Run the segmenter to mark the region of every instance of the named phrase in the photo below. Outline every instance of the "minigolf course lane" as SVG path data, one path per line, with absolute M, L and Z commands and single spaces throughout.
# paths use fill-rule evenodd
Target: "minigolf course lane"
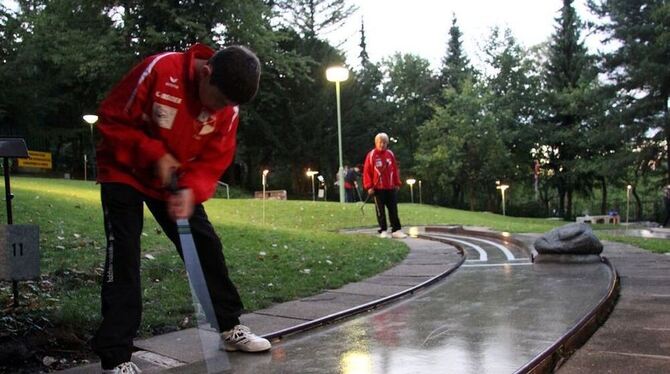
M 605 262 L 532 264 L 528 249 L 504 239 L 495 239 L 495 235 L 483 235 L 430 231 L 422 234 L 423 238 L 453 243 L 462 248 L 468 260 L 459 269 L 436 284 L 396 303 L 334 324 L 291 335 L 275 343 L 271 352 L 259 355 L 229 354 L 232 373 L 509 373 L 533 371 L 540 372 L 553 366 L 547 364 L 559 342 L 574 336 L 575 327 L 584 323 L 612 292 L 617 273 Z M 205 366 L 198 363 L 170 370 L 176 372 L 205 372 Z

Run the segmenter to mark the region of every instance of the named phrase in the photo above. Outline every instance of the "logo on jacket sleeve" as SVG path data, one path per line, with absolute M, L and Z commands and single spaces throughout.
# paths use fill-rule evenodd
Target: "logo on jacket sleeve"
M 171 129 L 173 125 L 178 109 L 167 105 L 155 102 L 153 105 L 152 118 L 154 123 L 155 123 L 162 128 Z
M 179 79 L 174 77 L 170 76 L 168 81 L 165 82 L 165 86 L 177 89 L 179 89 L 179 87 L 178 83 Z

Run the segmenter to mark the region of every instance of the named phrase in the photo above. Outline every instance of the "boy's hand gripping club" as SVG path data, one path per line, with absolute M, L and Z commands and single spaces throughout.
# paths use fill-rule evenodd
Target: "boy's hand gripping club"
M 177 219 L 176 223 L 182 250 L 183 257 L 191 290 L 193 302 L 196 314 L 199 312 L 198 304 L 201 307 L 207 320 L 214 329 L 219 330 L 218 322 L 214 312 L 213 304 L 210 295 L 196 248 L 191 231 L 188 219 Z M 172 173 L 169 189 L 172 194 L 179 194 L 178 179 L 176 173 Z

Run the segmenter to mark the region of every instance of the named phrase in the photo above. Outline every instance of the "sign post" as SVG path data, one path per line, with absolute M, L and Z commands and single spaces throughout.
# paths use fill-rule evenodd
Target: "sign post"
M 0 138 L 0 155 L 3 159 L 3 163 L 8 226 L 0 226 L 0 279 L 12 280 L 14 307 L 18 307 L 18 280 L 31 279 L 39 275 L 39 250 L 38 227 L 34 225 L 13 225 L 12 206 L 13 195 L 11 192 L 9 158 L 17 158 L 24 159 L 29 157 L 27 148 L 23 138 Z

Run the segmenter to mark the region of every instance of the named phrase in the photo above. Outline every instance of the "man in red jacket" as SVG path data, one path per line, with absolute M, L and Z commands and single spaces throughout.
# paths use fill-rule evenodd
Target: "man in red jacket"
M 376 208 L 377 219 L 380 227 L 378 231 L 381 238 L 386 238 L 391 237 L 401 239 L 408 237 L 402 232 L 397 210 L 397 191 L 401 185 L 397 162 L 393 153 L 388 148 L 389 139 L 387 134 L 383 133 L 378 133 L 375 138 L 375 148 L 367 154 L 364 162 L 363 181 L 364 187 L 369 195 L 373 196 Z M 392 231 L 391 235 L 388 234 L 385 207 L 388 209 Z
M 260 62 L 253 52 L 241 46 L 231 46 L 216 52 L 202 44 L 195 44 L 184 53 L 170 52 L 150 56 L 131 70 L 101 104 L 99 111 L 101 140 L 97 149 L 98 171 L 107 245 L 101 297 L 103 321 L 92 342 L 95 351 L 100 357 L 104 373 L 134 373 L 140 371 L 130 360 L 135 336 L 141 320 L 140 257 L 140 243 L 144 203 L 182 255 L 175 219 L 188 219 L 221 332 L 222 350 L 261 351 L 270 349 L 270 342 L 250 332 L 239 320 L 243 305 L 235 286 L 229 278 L 220 240 L 208 219 L 202 203 L 213 195 L 218 180 L 233 159 L 235 152 L 239 105 L 250 101 L 257 93 L 260 74 Z M 179 193 L 173 194 L 167 188 L 174 173 L 178 176 Z

